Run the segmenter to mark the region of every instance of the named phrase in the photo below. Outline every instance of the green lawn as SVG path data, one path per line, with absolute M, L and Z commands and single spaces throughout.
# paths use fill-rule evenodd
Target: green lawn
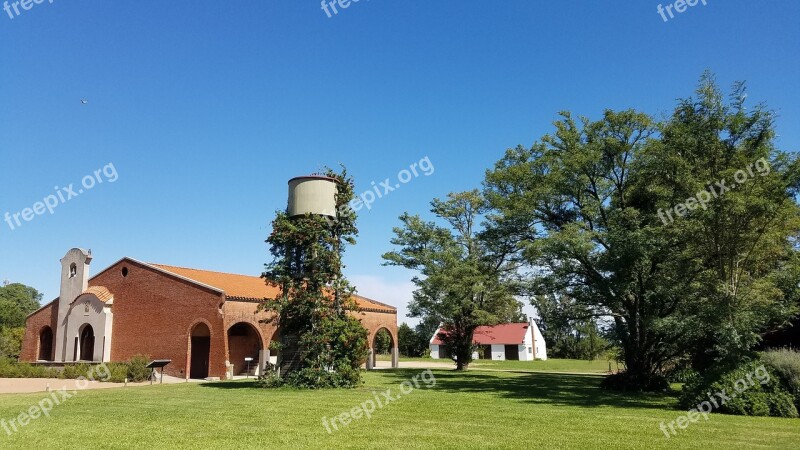
M 550 359 L 545 361 L 509 361 L 475 360 L 470 367 L 476 369 L 488 369 L 543 372 L 590 373 L 605 374 L 609 372 L 609 360 L 598 360 Z M 419 358 L 400 357 L 401 368 L 403 362 L 415 362 L 424 363 L 428 362 L 443 363 L 449 362 L 443 359 Z M 376 357 L 380 361 L 387 361 L 391 360 L 391 355 L 379 355 Z M 619 368 L 616 362 L 611 361 L 611 369 L 615 371 Z
M 709 420 L 691 424 L 676 437 L 667 439 L 657 425 L 662 421 L 670 422 L 683 413 L 675 408 L 675 398 L 664 395 L 628 395 L 603 391 L 597 387 L 601 376 L 471 370 L 466 373 L 435 369 L 436 386 L 415 390 L 377 411 L 329 434 L 322 423 L 323 416 L 329 419 L 374 398 L 373 391 L 392 389 L 391 395 L 400 393 L 400 383 L 422 372 L 415 368 L 368 372 L 363 387 L 350 390 L 301 391 L 286 389 L 266 390 L 253 387 L 249 381 L 147 386 L 82 392 L 51 410 L 49 418 L 42 416 L 8 437 L 0 427 L 0 448 L 397 448 L 800 448 L 800 420 L 711 415 Z M 42 393 L 0 395 L 0 419 L 9 420 L 46 396 Z

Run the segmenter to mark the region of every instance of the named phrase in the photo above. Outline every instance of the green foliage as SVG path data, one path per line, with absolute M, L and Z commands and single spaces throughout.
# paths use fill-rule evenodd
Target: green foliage
M 411 279 L 417 288 L 409 305 L 410 315 L 443 322 L 443 330 L 439 337 L 451 352 L 458 370 L 466 369 L 472 360 L 473 332 L 479 326 L 521 320 L 521 304 L 513 297 L 518 291 L 518 266 L 508 249 L 508 244 L 487 230 L 478 231 L 478 221 L 486 209 L 485 198 L 476 190 L 449 194 L 446 200 L 435 199 L 431 202 L 432 212 L 439 222 L 425 222 L 418 216 L 405 213 L 400 218 L 402 226 L 394 229 L 395 236 L 390 243 L 400 248 L 382 255 L 388 265 L 394 265 L 417 271 L 421 274 Z
M 0 286 L 0 328 L 7 327 L 24 327 L 26 316 L 39 308 L 42 295 L 34 288 L 18 283 L 14 283 L 3 286 Z
M 38 365 L 34 365 L 27 363 L 19 363 L 13 359 L 5 357 L 0 357 L 0 378 L 62 378 L 61 371 L 56 369 Z
M 110 374 L 107 381 L 115 383 L 124 383 L 128 375 L 128 364 L 124 363 L 116 362 L 111 363 L 106 363 L 106 367 L 108 368 L 108 373 Z
M 666 123 L 656 123 L 650 116 L 634 111 L 606 111 L 601 120 L 577 119 L 565 111 L 554 132 L 528 148 L 511 149 L 486 176 L 485 193 L 491 209 L 491 229 L 517 243 L 514 250 L 524 258 L 533 274 L 528 280 L 531 297 L 563 293 L 594 316 L 611 316 L 613 337 L 619 344 L 629 375 L 618 379 L 644 386 L 662 386 L 665 373 L 678 361 L 690 355 L 693 367 L 701 372 L 710 367 L 733 367 L 747 359 L 760 334 L 786 322 L 795 310 L 800 293 L 800 264 L 792 240 L 800 230 L 799 209 L 794 199 L 800 182 L 800 162 L 775 148 L 772 115 L 761 107 L 745 109 L 743 88 L 737 84 L 727 105 L 710 75 L 702 77 L 697 99 L 682 100 Z M 720 180 L 734 180 L 739 170 L 754 172 L 740 187 L 711 198 L 699 208 L 695 195 Z M 695 205 L 682 216 L 672 213 L 673 221 L 663 220 L 663 212 L 692 199 Z M 751 170 L 761 160 L 769 162 L 769 172 Z
M 766 351 L 762 355 L 762 361 L 774 371 L 778 376 L 789 393 L 793 395 L 796 407 L 800 410 L 800 352 L 788 349 Z
M 360 384 L 360 365 L 365 362 L 368 353 L 367 330 L 347 312 L 358 309 L 351 296 L 354 289 L 342 274 L 342 255 L 347 244 L 353 245 L 358 231 L 355 225 L 356 215 L 348 205 L 353 198 L 354 187 L 352 178 L 348 177 L 344 169 L 340 174 L 328 169 L 325 175 L 337 181 L 336 219 L 310 215 L 290 218 L 286 211 L 279 211 L 273 223 L 273 231 L 267 240 L 273 259 L 266 266 L 265 276 L 267 283 L 278 286 L 281 294 L 276 298 L 266 299 L 258 308 L 276 313 L 275 319 L 283 337 L 297 336 L 298 367 L 292 367 L 281 383 L 270 381 L 270 385 L 284 383 L 298 387 L 310 388 L 333 387 L 351 387 Z M 283 348 L 284 356 L 295 349 Z M 281 358 L 280 364 L 285 365 L 290 358 Z
M 698 377 L 684 385 L 680 398 L 681 407 L 686 409 L 695 408 L 703 402 L 709 401 L 709 395 L 713 396 L 720 407 L 714 411 L 737 415 L 768 416 L 798 418 L 798 411 L 793 402 L 793 398 L 782 385 L 780 379 L 772 369 L 767 367 L 760 361 L 752 361 L 736 369 L 714 376 Z M 730 398 L 724 401 L 717 393 L 721 392 Z
M 392 341 L 391 336 L 387 330 L 381 329 L 376 333 L 375 338 L 374 349 L 377 354 L 386 354 L 390 353 Z
M 153 371 L 145 366 L 149 363 L 149 357 L 142 355 L 136 355 L 126 362 L 127 370 L 127 377 L 130 382 L 140 382 L 148 380 L 152 372 Z
M 20 353 L 25 331 L 24 327 L 0 327 L 0 357 L 7 357 L 17 359 Z
M 69 364 L 65 366 L 62 372 L 62 378 L 69 379 L 76 379 L 80 377 L 86 377 L 88 373 L 93 373 L 93 365 L 85 363 L 79 363 L 77 364 Z
M 421 357 L 429 352 L 429 342 L 435 329 L 428 333 L 421 323 L 414 330 L 404 322 L 398 327 L 398 347 L 401 355 L 409 357 Z
M 563 295 L 541 295 L 533 298 L 531 302 L 537 309 L 540 318 L 538 325 L 548 346 L 547 351 L 549 357 L 572 359 L 595 359 L 606 353 L 612 345 L 600 335 L 596 321 L 589 314 L 586 308 L 568 297 Z

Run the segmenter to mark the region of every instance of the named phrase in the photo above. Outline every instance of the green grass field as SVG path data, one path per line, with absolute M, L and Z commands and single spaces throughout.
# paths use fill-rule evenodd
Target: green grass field
M 605 360 L 582 360 L 560 359 L 551 359 L 544 361 L 508 361 L 476 360 L 471 363 L 470 368 L 479 369 L 518 370 L 522 371 L 543 372 L 556 372 L 587 373 L 606 374 L 609 370 L 609 363 L 611 363 L 611 369 L 615 371 L 619 368 L 616 362 Z M 441 359 L 400 357 L 401 368 L 403 362 L 413 362 L 428 363 L 432 362 L 441 363 L 448 363 L 448 361 Z M 391 355 L 378 355 L 377 358 L 380 361 L 391 361 Z
M 393 397 L 400 393 L 400 384 L 423 371 L 419 369 L 384 370 L 365 373 L 365 386 L 350 390 L 301 391 L 288 389 L 267 390 L 254 387 L 252 381 L 183 384 L 83 391 L 51 410 L 49 418 L 41 417 L 9 436 L 0 427 L 0 448 L 451 448 L 800 448 L 800 421 L 793 419 L 756 418 L 712 414 L 709 420 L 692 423 L 676 437 L 667 439 L 657 425 L 662 421 L 670 422 L 685 412 L 675 409 L 676 398 L 666 395 L 639 395 L 611 393 L 599 389 L 600 376 L 510 371 L 484 371 L 476 369 L 466 373 L 435 369 L 436 384 L 428 389 L 423 382 L 418 389 L 373 412 L 371 419 L 363 417 L 329 434 L 322 422 L 376 397 L 373 393 L 391 388 Z M 44 393 L 0 395 L 0 419 L 11 419 L 46 397 Z

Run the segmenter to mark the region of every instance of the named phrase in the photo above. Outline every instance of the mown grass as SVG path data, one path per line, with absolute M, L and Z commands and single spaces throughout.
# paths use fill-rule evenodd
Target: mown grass
M 537 372 L 593 373 L 598 374 L 605 374 L 609 372 L 609 366 L 613 372 L 621 368 L 615 361 L 610 361 L 603 359 L 595 360 L 549 359 L 545 361 L 505 361 L 483 360 L 474 360 L 470 367 L 476 369 L 515 370 Z M 403 362 L 426 363 L 446 364 L 452 361 L 442 359 L 400 357 L 401 368 Z M 377 355 L 378 361 L 391 361 L 391 355 Z
M 420 388 L 374 412 L 371 419 L 363 418 L 329 434 L 321 422 L 374 398 L 374 392 L 392 389 L 393 396 L 400 392 L 400 384 L 422 371 L 418 369 L 379 370 L 365 374 L 365 386 L 349 390 L 300 391 L 289 389 L 266 390 L 255 387 L 252 381 L 147 386 L 82 392 L 53 409 L 49 418 L 41 417 L 8 437 L 0 427 L 0 448 L 307 448 L 728 448 L 800 448 L 800 424 L 799 420 L 712 415 L 709 420 L 695 423 L 668 440 L 658 426 L 661 421 L 670 422 L 683 413 L 675 408 L 675 398 L 667 395 L 619 394 L 599 389 L 600 376 L 477 370 L 461 373 L 448 370 L 433 370 L 437 383 L 428 389 L 422 382 Z M 0 395 L 0 419 L 10 419 L 45 397 L 41 394 Z

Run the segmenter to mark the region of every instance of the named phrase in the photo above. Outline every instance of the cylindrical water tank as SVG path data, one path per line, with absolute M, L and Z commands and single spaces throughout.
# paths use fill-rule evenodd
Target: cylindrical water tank
M 333 178 L 321 176 L 304 176 L 292 178 L 289 182 L 288 215 L 292 217 L 303 215 L 308 213 L 313 214 L 327 216 L 335 218 L 337 215 L 336 206 L 337 180 Z

